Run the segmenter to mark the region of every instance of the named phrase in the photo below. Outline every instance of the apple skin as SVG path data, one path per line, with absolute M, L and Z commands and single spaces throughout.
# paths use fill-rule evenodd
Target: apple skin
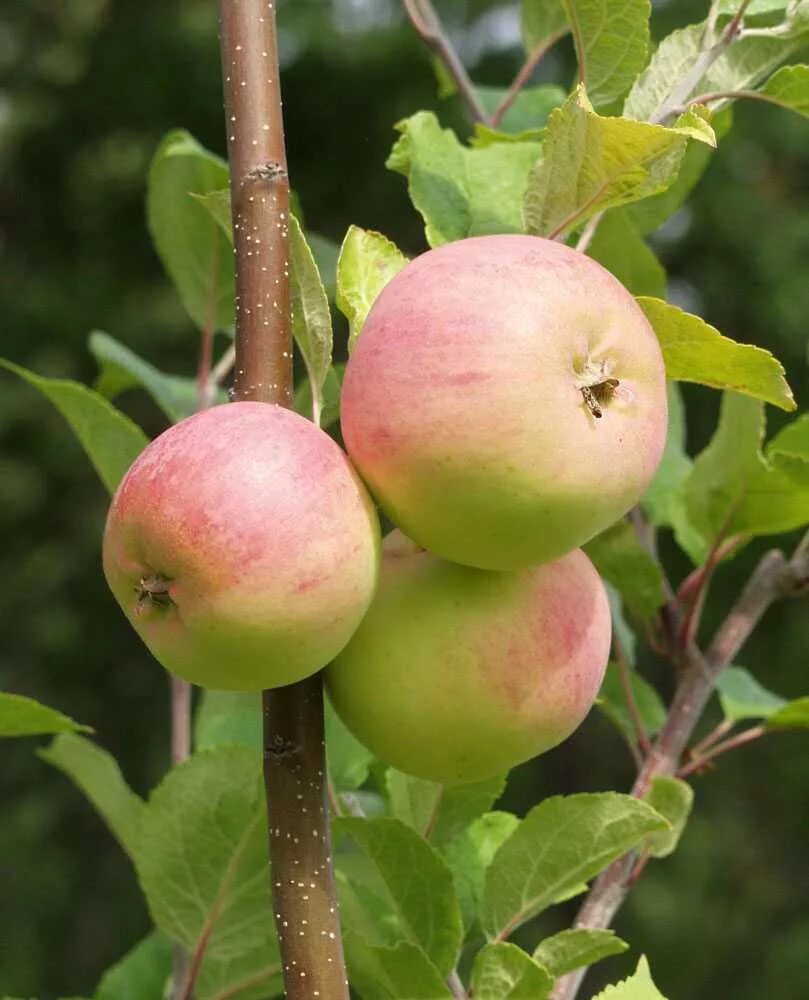
M 375 508 L 347 458 L 336 443 L 312 423 L 285 408 L 257 402 L 236 402 L 203 411 L 168 429 L 144 450 L 129 470 L 113 497 L 104 532 L 103 567 L 109 586 L 130 622 L 155 656 L 169 671 L 196 684 L 221 689 L 257 690 L 289 684 L 320 670 L 347 642 L 369 606 L 378 577 L 379 529 Z
M 508 570 L 546 562 L 584 543 L 626 513 L 643 495 L 661 458 L 668 427 L 664 364 L 656 335 L 632 296 L 606 269 L 582 253 L 537 236 L 507 235 L 469 238 L 441 246 L 414 259 L 390 281 L 374 303 L 347 366 L 341 402 L 342 432 L 351 459 L 386 513 L 410 538 L 447 559 L 487 569 Z M 598 418 L 585 399 L 588 389 L 601 397 Z M 617 387 L 602 385 L 607 378 L 619 381 Z
M 551 563 L 521 571 L 494 573 L 447 562 L 417 547 L 396 530 L 385 538 L 379 588 L 370 609 L 351 641 L 325 672 L 330 700 L 348 728 L 380 759 L 418 777 L 449 785 L 478 781 L 498 775 L 560 743 L 584 720 L 599 691 L 609 655 L 611 629 L 609 605 L 602 581 L 586 555 L 578 549 Z

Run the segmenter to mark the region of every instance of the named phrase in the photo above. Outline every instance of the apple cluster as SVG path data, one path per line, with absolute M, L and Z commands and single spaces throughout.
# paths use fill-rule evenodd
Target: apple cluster
M 372 307 L 347 367 L 340 407 L 345 452 L 317 426 L 280 407 L 242 401 L 198 413 L 163 433 L 135 461 L 113 499 L 104 536 L 104 569 L 115 598 L 157 659 L 178 676 L 209 687 L 254 690 L 293 683 L 328 664 L 327 693 L 344 722 L 379 758 L 409 773 L 450 785 L 491 777 L 558 744 L 580 724 L 598 694 L 611 645 L 610 614 L 604 585 L 580 546 L 626 513 L 643 495 L 662 456 L 667 426 L 665 375 L 659 344 L 645 316 L 625 288 L 595 261 L 558 243 L 533 236 L 472 237 L 431 250 L 409 263 L 383 290 Z M 366 486 L 395 528 L 380 545 L 378 518 Z

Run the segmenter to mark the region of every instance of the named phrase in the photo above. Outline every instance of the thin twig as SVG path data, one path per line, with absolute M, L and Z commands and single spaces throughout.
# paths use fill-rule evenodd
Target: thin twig
M 491 125 L 494 129 L 499 127 L 506 113 L 512 106 L 547 52 L 565 35 L 566 31 L 562 30 L 547 39 L 530 53 L 515 77 L 507 92 L 491 116 Z
M 613 647 L 623 691 L 636 736 L 638 744 L 644 756 L 649 752 L 651 745 L 632 690 L 630 671 L 625 651 L 618 635 L 613 634 Z
M 449 975 L 447 979 L 447 985 L 453 997 L 457 1000 L 467 1000 L 467 994 L 459 975 L 455 969 Z
M 266 0 L 220 0 L 221 45 L 231 173 L 231 208 L 236 256 L 236 373 L 233 398 L 290 406 L 292 402 L 292 354 L 288 226 L 290 189 L 286 163 L 274 5 Z M 348 1000 L 348 991 L 332 863 L 327 799 L 322 678 L 318 673 L 298 683 L 263 692 L 264 746 L 264 778 L 267 802 L 273 905 L 284 973 L 286 1000 L 310 1000 L 314 995 L 333 1000 Z
M 726 736 L 735 727 L 735 722 L 730 719 L 724 719 L 701 740 L 692 746 L 688 751 L 688 756 L 694 758 L 704 754 L 707 750 Z
M 582 253 L 586 252 L 605 213 L 602 210 L 595 215 L 586 223 L 576 244 L 576 250 Z
M 447 35 L 432 5 L 431 0 L 403 0 L 404 7 L 413 27 L 421 38 L 436 54 L 446 66 L 473 121 L 491 126 L 492 122 L 484 107 L 479 96 L 458 55 Z
M 220 359 L 212 368 L 210 378 L 210 382 L 212 389 L 219 388 L 234 366 L 236 355 L 235 343 L 230 345 L 222 355 Z
M 684 778 L 693 773 L 698 771 L 707 763 L 716 757 L 731 750 L 745 745 L 766 735 L 766 729 L 762 724 L 748 729 L 723 742 L 718 743 L 706 753 L 680 768 L 677 773 L 677 777 Z

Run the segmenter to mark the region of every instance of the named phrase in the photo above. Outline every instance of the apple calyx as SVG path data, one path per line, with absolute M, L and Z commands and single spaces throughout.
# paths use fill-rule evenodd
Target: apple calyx
M 614 396 L 621 382 L 610 375 L 611 365 L 609 361 L 603 358 L 599 363 L 588 359 L 577 373 L 576 381 L 585 403 L 591 414 L 597 419 L 601 419 L 606 405 Z
M 155 574 L 151 576 L 143 576 L 136 587 L 134 588 L 137 595 L 136 609 L 139 613 L 151 606 L 168 607 L 173 604 L 169 591 L 170 580 L 162 574 Z

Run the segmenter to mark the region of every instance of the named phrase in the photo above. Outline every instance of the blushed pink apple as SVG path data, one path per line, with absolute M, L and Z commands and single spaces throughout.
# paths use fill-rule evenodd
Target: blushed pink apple
M 597 262 L 556 242 L 527 235 L 475 237 L 447 244 L 417 257 L 392 279 L 375 301 L 347 366 L 341 404 L 343 438 L 354 464 L 392 521 L 421 545 L 451 560 L 488 569 L 512 569 L 548 561 L 580 545 L 617 520 L 641 498 L 658 465 L 666 438 L 667 412 L 663 359 L 654 331 L 629 292 Z
M 598 693 L 607 663 L 611 637 L 610 613 L 604 586 L 588 558 L 578 549 L 549 564 L 513 572 L 489 572 L 448 562 L 420 549 L 397 531 L 385 538 L 379 588 L 369 611 L 346 648 L 326 670 L 326 684 L 332 703 L 348 728 L 379 758 L 406 772 L 445 784 L 472 782 L 494 776 L 560 743 L 583 721 Z
M 238 402 L 206 410 L 170 428 L 147 447 L 130 468 L 113 498 L 104 533 L 103 560 L 106 578 L 123 611 L 156 658 L 170 671 L 198 685 L 227 689 L 258 690 L 292 683 L 322 668 L 347 643 L 370 603 L 377 577 L 379 546 L 378 522 L 371 501 L 342 450 L 318 427 L 287 409 L 256 402 Z

